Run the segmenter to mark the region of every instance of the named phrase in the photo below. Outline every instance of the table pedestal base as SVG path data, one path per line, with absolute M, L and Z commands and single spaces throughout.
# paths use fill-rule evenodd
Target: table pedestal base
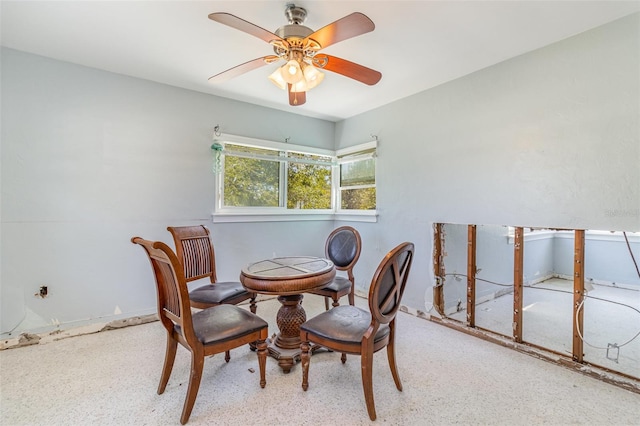
M 280 332 L 267 340 L 269 357 L 270 356 L 277 360 L 284 373 L 289 373 L 291 369 L 300 359 L 301 354 L 300 325 L 306 321 L 306 314 L 302 306 L 303 294 L 280 296 L 278 298 L 282 305 L 278 311 L 276 321 Z M 314 345 L 310 348 L 312 353 L 322 347 Z
M 296 349 L 284 349 L 280 348 L 274 343 L 277 338 L 275 334 L 272 338 L 268 338 L 266 341 L 268 345 L 268 355 L 277 360 L 279 365 L 285 374 L 289 373 L 291 369 L 301 358 L 301 350 L 299 347 Z M 326 349 L 318 345 L 312 344 L 310 349 L 311 355 L 320 350 Z
M 282 305 L 278 311 L 276 320 L 280 333 L 267 340 L 269 355 L 277 360 L 284 373 L 288 373 L 291 369 L 300 359 L 301 354 L 300 325 L 306 321 L 306 314 L 301 304 L 303 297 L 303 292 L 319 288 L 331 282 L 335 275 L 335 267 L 331 261 L 323 258 L 304 256 L 292 256 L 286 257 L 267 259 L 253 263 L 242 269 L 240 280 L 248 291 L 267 294 L 283 294 L 277 298 Z
M 269 355 L 278 360 L 278 364 L 282 369 L 284 373 L 289 373 L 291 369 L 300 359 L 301 350 L 300 347 L 301 342 L 300 337 L 300 325 L 306 321 L 306 314 L 302 306 L 303 294 L 279 296 L 278 300 L 282 305 L 278 311 L 276 321 L 280 332 L 273 338 L 268 340 L 268 349 Z
M 278 347 L 275 343 L 277 336 L 274 335 L 275 339 L 267 339 L 268 347 L 268 355 L 279 361 L 278 364 L 282 369 L 283 373 L 289 373 L 291 369 L 296 363 L 300 361 L 301 352 L 300 348 L 296 349 L 283 349 Z

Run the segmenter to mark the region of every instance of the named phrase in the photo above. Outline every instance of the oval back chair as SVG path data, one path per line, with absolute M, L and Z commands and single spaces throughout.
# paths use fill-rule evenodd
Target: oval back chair
M 350 305 L 337 306 L 316 316 L 301 325 L 301 356 L 303 377 L 302 387 L 306 392 L 309 383 L 308 378 L 310 359 L 311 342 L 333 351 L 361 356 L 361 367 L 363 388 L 367 410 L 371 420 L 376 420 L 372 376 L 373 354 L 386 346 L 389 364 L 394 381 L 398 390 L 402 392 L 402 386 L 398 372 L 395 357 L 395 320 L 410 271 L 414 253 L 414 243 L 405 242 L 392 249 L 382 260 L 373 277 L 368 294 L 369 311 Z M 342 362 L 347 361 L 343 355 Z
M 325 257 L 330 259 L 334 264 L 337 271 L 347 271 L 347 278 L 342 276 L 336 275 L 332 282 L 319 289 L 308 292 L 325 297 L 325 309 L 329 310 L 329 299 L 333 300 L 332 307 L 339 306 L 339 299 L 348 294 L 349 305 L 354 305 L 355 289 L 355 283 L 353 273 L 353 269 L 360 256 L 361 250 L 361 238 L 359 233 L 355 228 L 348 226 L 342 226 L 331 232 L 325 243 Z

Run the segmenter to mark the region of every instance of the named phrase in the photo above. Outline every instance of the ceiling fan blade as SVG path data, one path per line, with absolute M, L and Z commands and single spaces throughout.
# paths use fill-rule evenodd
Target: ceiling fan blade
M 289 104 L 292 106 L 299 106 L 305 103 L 306 101 L 306 92 L 292 92 L 291 90 L 292 86 L 291 84 L 287 84 L 287 88 L 289 99 Z
M 277 35 L 265 29 L 231 14 L 222 12 L 215 13 L 208 14 L 209 19 L 223 24 L 239 30 L 259 38 L 269 43 L 274 41 L 278 41 L 288 45 L 286 41 Z
M 377 71 L 347 60 L 333 56 L 321 54 L 322 55 L 316 55 L 313 59 L 313 65 L 319 68 L 334 72 L 356 80 L 368 85 L 374 85 L 380 81 L 382 74 Z
M 272 63 L 280 59 L 278 56 L 273 55 L 257 58 L 234 67 L 217 74 L 209 78 L 209 82 L 218 83 L 226 81 L 232 78 L 253 70 L 265 65 Z
M 319 43 L 322 49 L 333 44 L 374 30 L 375 26 L 373 22 L 365 15 L 359 12 L 355 12 L 340 19 L 316 31 L 307 37 L 307 39 L 312 39 Z

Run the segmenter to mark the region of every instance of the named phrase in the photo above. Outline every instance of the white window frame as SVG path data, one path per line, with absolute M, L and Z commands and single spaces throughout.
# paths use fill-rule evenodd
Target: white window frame
M 216 176 L 216 182 L 214 191 L 215 203 L 211 221 L 215 223 L 242 222 L 291 221 L 342 220 L 346 221 L 377 222 L 377 210 L 347 210 L 337 209 L 339 200 L 339 166 L 337 161 L 338 155 L 342 156 L 354 152 L 363 151 L 377 146 L 375 141 L 369 142 L 340 150 L 338 152 L 325 149 L 266 140 L 226 134 L 217 137 L 218 143 L 230 143 L 274 150 L 332 157 L 332 186 L 331 195 L 333 208 L 329 209 L 287 209 L 285 200 L 283 207 L 236 207 L 222 206 L 224 178 L 224 167 Z M 282 185 L 286 185 L 287 171 L 281 167 L 281 190 L 279 195 L 284 196 Z
M 376 140 L 335 151 L 337 166 L 335 169 L 335 173 L 332 180 L 335 185 L 336 191 L 336 199 L 334 204 L 336 212 L 336 216 L 338 216 L 342 219 L 347 218 L 353 215 L 362 216 L 368 216 L 377 217 L 377 210 L 365 210 L 341 209 L 342 202 L 341 201 L 342 188 L 340 185 L 340 165 L 345 163 L 367 159 L 376 158 L 377 146 Z M 372 186 L 376 188 L 376 205 L 377 203 L 377 166 L 376 169 L 376 183 Z M 371 151 L 375 151 L 359 155 L 357 154 L 361 152 Z M 371 187 L 369 184 L 363 187 Z M 356 189 L 356 187 L 351 187 L 351 189 Z

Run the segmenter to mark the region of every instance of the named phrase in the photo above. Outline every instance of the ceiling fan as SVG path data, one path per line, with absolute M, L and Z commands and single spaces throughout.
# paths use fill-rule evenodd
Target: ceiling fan
M 287 3 L 285 15 L 290 23 L 277 29 L 274 33 L 231 14 L 222 12 L 208 14 L 210 19 L 257 37 L 272 45 L 275 54 L 254 59 L 210 77 L 209 81 L 219 83 L 266 65 L 282 60 L 286 62 L 268 77 L 275 85 L 288 92 L 289 105 L 298 106 L 306 103 L 306 92 L 319 84 L 325 76 L 320 70 L 327 70 L 353 79 L 369 85 L 374 85 L 383 77 L 380 72 L 341 58 L 319 53 L 320 50 L 336 43 L 374 30 L 375 24 L 364 14 L 356 12 L 346 16 L 314 32 L 303 24 L 307 14 L 306 9 Z

